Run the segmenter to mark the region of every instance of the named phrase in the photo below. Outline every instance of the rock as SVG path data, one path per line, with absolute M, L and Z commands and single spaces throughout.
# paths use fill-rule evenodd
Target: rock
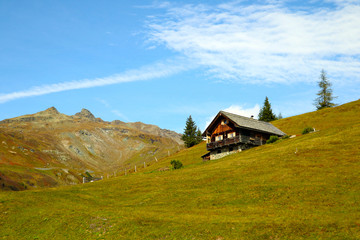
M 81 112 L 75 114 L 75 116 L 76 116 L 82 119 L 86 119 L 91 121 L 95 121 L 93 122 L 97 121 L 97 120 L 93 114 L 88 110 L 83 108 L 81 111 Z
M 51 122 L 62 121 L 68 119 L 69 117 L 63 114 L 59 113 L 57 109 L 55 107 L 51 107 L 47 109 L 34 114 L 22 115 L 24 116 L 17 117 L 10 119 L 6 119 L 0 122 L 0 124 L 17 123 L 27 123 L 36 122 L 40 123 L 40 122 L 44 123 Z
M 58 115 L 60 114 L 56 108 L 55 107 L 51 107 L 41 112 L 38 113 L 41 115 Z
M 168 167 L 162 167 L 164 168 L 160 168 L 157 170 L 161 172 L 162 171 L 168 171 L 171 169 Z
M 118 120 L 115 120 L 110 123 L 116 125 L 125 124 L 123 121 Z

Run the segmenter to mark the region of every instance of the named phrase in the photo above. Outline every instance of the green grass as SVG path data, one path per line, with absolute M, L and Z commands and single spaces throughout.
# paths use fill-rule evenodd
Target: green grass
M 360 104 L 360 100 L 352 102 L 333 108 L 326 108 L 321 110 L 308 113 L 292 117 L 286 118 L 272 122 L 275 126 L 282 130 L 289 135 L 294 135 L 292 134 L 300 135 L 302 131 L 305 127 L 312 127 L 318 130 L 326 130 L 330 128 L 340 128 L 343 126 L 351 126 L 359 123 Z
M 154 163 L 140 172 L 98 182 L 74 186 L 18 192 L 0 192 L 0 238 L 11 239 L 360 239 L 360 124 L 359 109 L 360 101 L 341 106 L 273 122 L 288 134 L 298 134 L 306 126 L 314 124 L 320 131 L 258 147 L 214 161 L 202 162 L 200 156 L 206 152 L 204 143 Z M 182 169 L 160 172 L 156 170 L 162 167 L 169 166 L 172 159 L 180 160 L 186 166 Z

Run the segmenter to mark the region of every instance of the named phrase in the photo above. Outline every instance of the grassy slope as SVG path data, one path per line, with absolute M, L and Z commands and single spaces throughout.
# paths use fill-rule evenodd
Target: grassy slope
M 360 119 L 359 114 L 360 100 L 338 107 L 281 120 L 273 123 L 289 134 L 299 134 L 306 125 L 313 126 L 320 131 L 249 150 L 219 160 L 202 163 L 199 157 L 205 150 L 204 144 L 188 149 L 146 168 L 143 173 L 133 174 L 89 184 L 34 191 L 0 193 L 0 238 L 19 239 L 178 239 L 360 239 Z M 164 172 L 154 171 L 159 168 L 168 165 L 171 159 L 179 159 L 187 166 L 183 169 Z
M 84 174 L 86 170 L 92 170 L 94 176 L 104 176 L 116 174 L 122 166 L 132 166 L 152 161 L 156 155 L 159 158 L 167 155 L 168 151 L 172 154 L 182 147 L 170 139 L 160 137 L 135 129 L 130 129 L 122 125 L 113 125 L 101 122 L 81 121 L 77 122 L 70 120 L 66 122 L 35 122 L 4 124 L 0 124 L 0 190 L 20 190 L 74 184 L 82 182 L 80 174 Z M 114 130 L 108 135 L 101 131 L 102 128 L 128 130 L 126 134 Z M 73 150 L 61 143 L 65 142 L 76 149 L 80 149 L 82 153 L 78 154 Z M 93 134 L 91 138 L 86 135 L 78 135 L 85 130 L 87 134 Z M 65 162 L 59 156 L 66 156 Z M 150 153 L 156 151 L 154 156 Z

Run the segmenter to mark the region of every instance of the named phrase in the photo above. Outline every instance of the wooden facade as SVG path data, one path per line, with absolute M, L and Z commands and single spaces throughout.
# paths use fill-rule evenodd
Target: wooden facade
M 269 123 L 262 122 L 251 118 L 248 118 L 226 112 L 220 111 L 202 135 L 207 138 L 207 150 L 211 152 L 203 156 L 210 159 L 210 160 L 220 158 L 231 153 L 238 152 L 249 148 L 265 144 L 272 134 L 273 135 L 281 136 L 285 134 Z

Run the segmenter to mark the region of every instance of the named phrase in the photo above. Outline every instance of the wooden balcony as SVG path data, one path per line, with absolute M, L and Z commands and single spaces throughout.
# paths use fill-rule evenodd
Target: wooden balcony
M 263 141 L 262 143 L 260 139 L 253 139 L 247 136 L 242 135 L 238 135 L 238 136 L 231 138 L 224 139 L 220 141 L 218 141 L 207 143 L 207 149 L 208 151 L 223 147 L 223 146 L 227 146 L 234 145 L 241 143 L 255 145 L 255 146 L 259 146 L 265 144 Z

